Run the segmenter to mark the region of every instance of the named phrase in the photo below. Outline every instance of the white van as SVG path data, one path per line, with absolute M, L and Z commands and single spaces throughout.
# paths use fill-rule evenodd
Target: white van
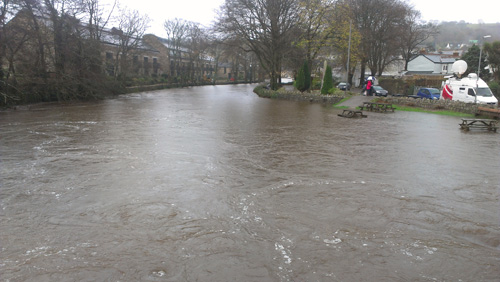
M 486 83 L 481 79 L 477 77 L 476 73 L 472 73 L 467 76 L 468 77 L 460 78 L 456 76 L 450 77 L 443 83 L 440 99 L 447 99 L 461 101 L 469 103 L 487 104 L 490 105 L 497 106 L 498 101 Z M 452 71 L 456 63 L 466 62 L 461 61 L 457 61 L 452 68 Z M 465 64 L 465 69 L 467 68 Z

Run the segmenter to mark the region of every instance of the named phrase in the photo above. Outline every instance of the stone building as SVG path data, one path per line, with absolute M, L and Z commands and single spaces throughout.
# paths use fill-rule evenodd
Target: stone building
M 219 81 L 233 81 L 245 79 L 249 76 L 247 68 L 238 62 L 234 62 L 224 56 L 216 58 L 210 56 L 206 50 L 191 49 L 185 45 L 175 47 L 168 40 L 149 33 L 140 38 L 125 35 L 123 31 L 116 28 L 99 30 L 99 35 L 92 37 L 92 28 L 84 24 L 74 17 L 62 15 L 61 19 L 67 26 L 64 35 L 72 46 L 59 46 L 59 49 L 78 48 L 78 44 L 88 44 L 93 38 L 101 46 L 91 45 L 92 50 L 85 50 L 86 54 L 92 53 L 93 64 L 100 68 L 101 72 L 109 76 L 129 78 L 152 77 L 163 78 L 170 82 L 197 83 L 211 83 L 215 79 Z M 51 19 L 48 12 L 20 10 L 9 22 L 7 28 L 8 46 L 6 54 L 1 58 L 2 69 L 7 70 L 13 73 L 30 75 L 34 69 L 33 65 L 42 68 L 45 73 L 55 73 L 57 64 L 56 55 L 58 48 L 55 38 L 54 23 Z M 67 55 L 62 63 L 68 62 L 73 59 Z M 68 64 L 67 69 L 75 68 Z M 253 72 L 257 73 L 255 65 Z
M 115 76 L 120 74 L 124 74 L 130 77 L 145 76 L 162 76 L 165 72 L 165 67 L 168 66 L 163 58 L 164 54 L 159 50 L 151 45 L 143 38 L 133 38 L 131 41 L 128 37 L 128 40 L 134 43 L 130 46 L 124 46 L 121 31 L 114 28 L 110 30 L 103 30 L 101 38 L 104 69 L 106 73 L 111 76 Z M 128 47 L 127 54 L 124 58 L 123 56 L 123 50 Z
M 191 50 L 185 46 L 174 46 L 168 39 L 162 38 L 152 34 L 148 34 L 143 37 L 144 42 L 159 51 L 159 59 L 164 75 L 171 78 L 187 75 L 192 80 L 196 82 L 209 82 L 213 79 L 224 79 L 231 80 L 231 75 L 232 65 L 224 61 L 220 62 L 216 59 L 206 53 L 202 52 L 196 55 L 193 55 L 194 52 L 198 52 L 200 50 Z

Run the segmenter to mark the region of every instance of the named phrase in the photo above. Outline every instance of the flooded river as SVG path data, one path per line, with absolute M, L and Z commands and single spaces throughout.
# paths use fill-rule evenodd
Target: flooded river
M 500 281 L 500 134 L 483 131 L 462 132 L 459 128 L 460 118 L 418 113 L 400 112 L 385 114 L 369 113 L 366 119 L 338 118 L 339 110 L 326 105 L 263 99 L 252 93 L 253 85 L 235 85 L 174 89 L 125 95 L 113 100 L 65 105 L 41 105 L 27 111 L 0 112 L 0 281 Z

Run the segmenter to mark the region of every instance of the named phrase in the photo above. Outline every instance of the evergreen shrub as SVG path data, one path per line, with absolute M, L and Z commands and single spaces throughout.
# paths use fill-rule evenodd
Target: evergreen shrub
M 334 88 L 333 87 L 332 70 L 330 66 L 327 66 L 324 77 L 323 81 L 323 85 L 321 89 L 321 94 L 328 94 L 330 89 Z
M 297 90 L 303 92 L 309 89 L 311 85 L 310 73 L 307 61 L 304 61 L 304 62 L 303 66 L 299 69 L 295 85 Z

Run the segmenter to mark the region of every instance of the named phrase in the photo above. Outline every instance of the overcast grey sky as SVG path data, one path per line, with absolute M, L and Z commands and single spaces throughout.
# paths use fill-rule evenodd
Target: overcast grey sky
M 497 0 L 423 0 L 409 0 L 414 5 L 415 9 L 420 11 L 423 19 L 428 21 L 432 20 L 445 21 L 459 21 L 463 20 L 470 23 L 477 23 L 481 22 L 488 23 L 495 23 L 500 22 L 499 1 Z
M 121 5 L 138 11 L 142 14 L 148 15 L 152 20 L 149 32 L 157 34 L 159 36 L 163 36 L 163 22 L 168 19 L 180 18 L 191 21 L 200 23 L 207 26 L 215 19 L 215 12 L 225 0 L 165 0 L 161 1 L 155 0 L 118 0 Z M 474 23 L 482 22 L 487 23 L 495 23 L 500 22 L 500 16 L 498 0 L 408 0 L 416 9 L 420 11 L 424 20 L 428 21 L 432 20 L 445 21 L 459 21 L 463 20 L 467 22 Z M 109 2 L 113 0 L 103 0 Z

